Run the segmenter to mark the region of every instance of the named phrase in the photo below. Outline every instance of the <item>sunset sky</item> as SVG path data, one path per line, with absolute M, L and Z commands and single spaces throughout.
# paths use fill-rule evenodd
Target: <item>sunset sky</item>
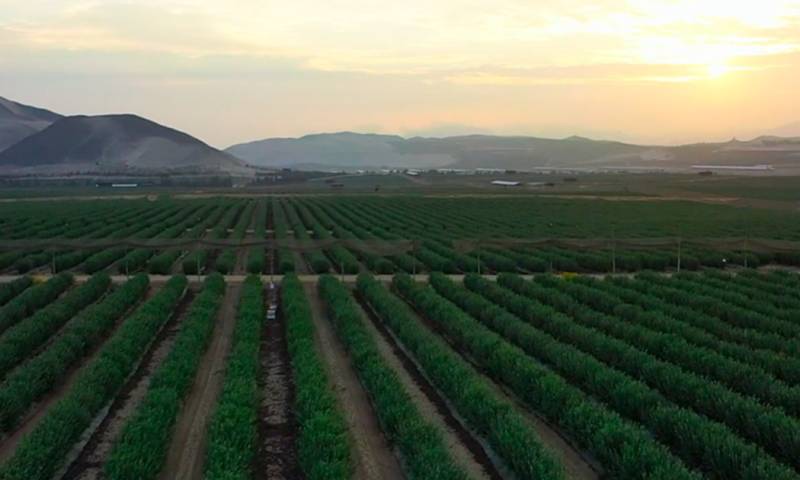
M 389 3 L 371 0 L 136 0 L 0 0 L 0 96 L 69 114 L 133 112 L 191 133 L 218 147 L 258 138 L 347 130 L 435 136 L 479 132 L 563 137 L 574 134 L 628 141 L 670 143 L 752 136 L 767 132 L 800 134 L 800 0 L 546 0 L 407 0 Z

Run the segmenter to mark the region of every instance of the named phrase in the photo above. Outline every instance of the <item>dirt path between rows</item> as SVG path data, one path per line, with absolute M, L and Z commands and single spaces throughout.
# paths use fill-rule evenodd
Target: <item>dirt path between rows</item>
M 228 354 L 231 346 L 236 320 L 237 306 L 242 287 L 241 283 L 228 283 L 226 288 L 221 308 L 218 313 L 210 345 L 200 361 L 194 384 L 183 404 L 174 428 L 167 454 L 165 465 L 158 478 L 166 480 L 177 480 L 202 479 L 205 456 L 205 449 L 208 427 L 219 395 L 221 391 Z
M 400 480 L 404 478 L 401 467 L 381 429 L 367 394 L 361 385 L 346 352 L 336 337 L 331 322 L 324 311 L 323 304 L 314 284 L 303 284 L 311 307 L 315 330 L 315 340 L 326 365 L 333 389 L 348 427 L 351 443 L 355 470 L 353 480 Z
M 259 411 L 259 450 L 256 460 L 256 478 L 271 480 L 293 480 L 305 478 L 298 464 L 297 451 L 297 440 L 298 428 L 293 409 L 295 393 L 287 342 L 285 321 L 279 307 L 275 320 L 268 321 L 262 333 L 260 356 L 261 370 L 259 384 L 262 392 L 261 405 Z M 278 305 L 277 289 L 267 289 L 265 298 L 268 306 L 271 304 Z
M 0 463 L 4 462 L 13 455 L 22 439 L 35 429 L 52 407 L 69 391 L 76 380 L 83 366 L 88 365 L 98 357 L 103 346 L 117 331 L 133 311 L 156 293 L 157 289 L 151 285 L 143 298 L 120 319 L 109 332 L 103 341 L 93 348 L 85 357 L 70 368 L 65 374 L 61 382 L 49 393 L 38 402 L 32 405 L 28 413 L 21 421 L 15 430 L 2 440 L 0 447 Z
M 438 335 L 451 346 L 454 351 L 470 364 L 499 397 L 507 399 L 515 406 L 517 411 L 528 421 L 529 425 L 535 429 L 542 444 L 559 462 L 563 466 L 567 478 L 583 480 L 600 480 L 602 473 L 602 466 L 587 452 L 580 451 L 568 437 L 555 426 L 550 425 L 546 420 L 533 411 L 526 405 L 511 391 L 487 374 L 469 354 L 450 341 L 447 335 L 439 329 L 435 322 L 431 321 L 410 306 L 412 313 L 420 323 Z
M 311 271 L 303 255 L 299 252 L 293 251 L 292 254 L 293 257 L 295 270 L 298 275 L 304 275 L 311 274 Z
M 97 427 L 62 477 L 62 480 L 92 480 L 104 478 L 103 469 L 114 444 L 121 434 L 124 426 L 146 396 L 152 376 L 170 352 L 181 324 L 195 295 L 194 291 L 188 290 L 170 319 L 158 335 L 146 353 L 136 371 L 113 401 Z
M 405 355 L 387 334 L 377 328 L 372 319 L 370 308 L 359 298 L 359 310 L 364 324 L 374 339 L 383 358 L 396 373 L 413 402 L 424 418 L 439 430 L 450 455 L 456 464 L 469 474 L 470 478 L 478 480 L 502 480 L 502 475 L 492 463 L 480 444 L 459 422 L 449 410 L 445 402 Z

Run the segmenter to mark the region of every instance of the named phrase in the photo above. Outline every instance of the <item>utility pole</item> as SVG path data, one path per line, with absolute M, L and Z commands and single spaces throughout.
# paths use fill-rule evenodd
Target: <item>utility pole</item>
M 682 238 L 678 236 L 677 246 L 678 244 L 677 261 L 677 272 L 680 273 L 681 269 L 681 264 L 682 244 Z
M 614 223 L 612 227 L 612 273 L 616 275 L 616 224 Z
M 477 273 L 480 277 L 481 273 L 481 266 L 482 268 L 481 259 L 480 240 L 479 238 L 476 244 L 477 248 Z

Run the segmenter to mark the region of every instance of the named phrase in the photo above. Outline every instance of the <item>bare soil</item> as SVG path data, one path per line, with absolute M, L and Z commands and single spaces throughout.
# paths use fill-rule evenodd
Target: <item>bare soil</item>
M 304 287 L 310 303 L 315 329 L 315 340 L 326 365 L 333 389 L 349 430 L 355 470 L 354 480 L 400 480 L 404 478 L 401 467 L 381 429 L 375 413 L 367 394 L 360 383 L 346 352 L 334 334 L 331 323 L 323 307 L 323 303 L 314 284 L 306 283 Z
M 439 335 L 450 345 L 452 349 L 473 366 L 477 373 L 481 375 L 489 386 L 493 388 L 498 396 L 507 398 L 525 418 L 531 426 L 535 429 L 542 444 L 563 466 L 568 479 L 595 480 L 600 479 L 603 473 L 602 466 L 587 452 L 582 451 L 577 447 L 577 443 L 556 426 L 551 424 L 543 417 L 533 411 L 526 405 L 512 392 L 500 384 L 487 374 L 471 356 L 452 342 L 444 332 L 439 329 L 435 322 L 431 321 L 411 306 L 411 309 L 420 322 Z
M 501 480 L 503 477 L 498 469 L 492 462 L 480 443 L 455 416 L 435 387 L 428 382 L 416 366 L 390 335 L 369 306 L 363 299 L 357 297 L 362 308 L 360 310 L 365 325 L 372 335 L 384 359 L 396 373 L 417 408 L 426 420 L 435 426 L 441 433 L 450 454 L 455 462 L 472 478 L 478 480 Z
M 202 479 L 205 456 L 205 449 L 208 425 L 222 387 L 227 356 L 231 346 L 236 320 L 236 308 L 242 285 L 238 283 L 228 283 L 212 336 L 211 343 L 200 362 L 193 386 L 184 402 L 175 425 L 168 449 L 164 468 L 158 478 L 166 480 Z
M 261 372 L 259 382 L 262 393 L 259 415 L 259 450 L 255 464 L 256 478 L 271 480 L 291 480 L 305 478 L 298 464 L 296 444 L 297 440 L 298 428 L 293 409 L 295 391 L 285 332 L 285 321 L 279 307 L 275 321 L 268 321 L 262 332 L 260 355 Z M 279 305 L 277 289 L 267 289 L 267 304 Z
M 65 480 L 91 480 L 104 478 L 103 470 L 106 460 L 129 418 L 133 415 L 147 393 L 152 376 L 167 356 L 173 345 L 177 333 L 195 293 L 190 289 L 181 301 L 170 319 L 154 340 L 137 369 L 111 404 L 99 423 L 80 452 L 61 478 Z

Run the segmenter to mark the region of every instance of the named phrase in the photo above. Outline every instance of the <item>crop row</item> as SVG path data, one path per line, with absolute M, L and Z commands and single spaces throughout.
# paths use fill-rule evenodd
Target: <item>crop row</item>
M 7 283 L 0 284 L 0 306 L 2 306 L 28 288 L 32 284 L 32 280 L 29 276 L 24 276 Z
M 506 297 L 507 306 L 526 320 L 534 322 L 555 337 L 573 344 L 608 364 L 644 382 L 678 405 L 682 405 L 723 423 L 744 437 L 763 447 L 775 457 L 792 465 L 800 465 L 800 426 L 797 421 L 778 408 L 763 405 L 751 397 L 738 394 L 711 380 L 684 370 L 668 362 L 661 361 L 654 356 L 627 343 L 607 335 L 592 326 L 592 321 L 600 315 L 588 313 L 589 307 L 574 302 L 571 307 L 571 321 L 553 322 L 553 308 L 541 310 L 541 305 L 551 303 L 556 307 L 558 298 L 553 290 L 544 288 L 532 282 L 526 282 L 517 276 L 503 274 L 498 277 L 498 283 L 520 294 L 509 299 L 508 295 L 489 287 L 493 286 L 482 283 L 479 292 Z M 469 288 L 477 283 L 468 283 Z
M 746 345 L 754 349 L 765 349 L 796 356 L 800 354 L 800 342 L 796 339 L 789 339 L 779 334 L 760 330 L 757 324 L 732 324 L 723 313 L 729 306 L 707 295 L 696 294 L 670 287 L 654 284 L 642 279 L 614 278 L 611 282 L 616 286 L 624 288 L 628 291 L 648 295 L 657 301 L 658 308 L 676 317 L 701 327 L 706 330 L 721 338 Z
M 446 343 L 415 320 L 413 314 L 404 303 L 391 294 L 371 276 L 362 273 L 358 280 L 358 290 L 375 310 L 386 325 L 394 333 L 405 348 L 412 353 L 425 375 L 450 402 L 458 413 L 474 431 L 486 438 L 494 451 L 519 478 L 559 479 L 564 476 L 561 466 L 543 446 L 535 429 L 515 408 L 508 400 L 503 398 L 472 368 L 448 347 Z M 397 276 L 395 285 L 402 291 L 409 278 Z
M 202 292 L 193 301 L 176 337 L 174 344 L 168 355 L 151 378 L 147 393 L 134 414 L 126 423 L 112 449 L 104 469 L 108 480 L 142 480 L 155 478 L 161 469 L 166 458 L 170 437 L 184 397 L 192 386 L 200 360 L 209 343 L 225 288 L 225 282 L 220 274 L 207 276 Z
M 531 359 L 523 350 L 506 342 L 502 337 L 483 326 L 432 289 L 415 283 L 406 277 L 397 276 L 394 283 L 395 287 L 417 308 L 494 378 L 504 383 L 531 408 L 555 422 L 578 442 L 593 453 L 604 466 L 611 478 L 697 478 L 662 445 L 652 439 L 649 433 L 637 425 L 627 421 L 569 384 L 561 377 Z
M 257 414 L 259 398 L 257 379 L 259 372 L 259 357 L 264 307 L 263 287 L 259 277 L 249 275 L 244 284 L 239 303 L 232 347 L 228 359 L 222 391 L 210 424 L 205 471 L 205 478 L 211 480 L 251 478 L 251 467 L 256 452 L 257 430 Z
M 52 302 L 72 284 L 72 276 L 67 274 L 58 274 L 43 284 L 37 285 L 27 289 L 0 308 L 0 334 L 4 331 L 32 313 Z
M 146 275 L 139 275 L 130 280 L 100 301 L 81 312 L 48 347 L 39 354 L 13 370 L 0 385 L 0 430 L 5 432 L 14 427 L 30 406 L 53 388 L 75 364 L 101 342 L 119 318 L 141 299 L 146 291 L 149 282 Z
M 35 313 L 26 319 L 7 329 L 0 337 L 0 378 L 4 377 L 13 367 L 23 361 L 52 336 L 60 328 L 81 310 L 97 300 L 106 292 L 111 283 L 110 277 L 104 274 L 100 274 L 92 277 L 85 283 L 69 291 L 63 296 Z
M 260 199 L 257 203 L 254 212 L 254 239 L 262 239 L 266 238 L 266 230 L 267 218 L 269 214 L 268 205 L 265 199 Z M 266 264 L 266 248 L 258 246 L 250 249 L 248 253 L 246 268 L 247 272 L 253 274 L 257 274 L 265 272 Z
M 470 276 L 466 281 L 470 289 L 486 294 L 486 298 L 455 284 L 446 278 L 432 277 L 435 289 L 489 328 L 532 357 L 547 365 L 576 387 L 604 402 L 607 406 L 623 416 L 646 427 L 657 439 L 670 448 L 689 465 L 708 473 L 708 477 L 721 479 L 736 478 L 796 478 L 791 469 L 776 462 L 761 449 L 739 439 L 732 431 L 689 410 L 675 405 L 638 380 L 605 364 L 594 357 L 567 343 L 562 342 L 502 308 L 518 300 L 513 294 L 500 295 L 504 292 L 490 282 L 478 277 Z M 548 312 L 547 321 L 560 329 L 570 321 L 556 312 Z M 494 300 L 495 304 L 486 299 L 490 297 Z
M 706 347 L 695 346 L 676 333 L 659 331 L 648 326 L 658 320 L 640 309 L 625 308 L 616 297 L 571 281 L 564 281 L 548 276 L 539 276 L 536 281 L 549 288 L 554 302 L 556 298 L 560 298 L 560 310 L 569 313 L 582 322 L 616 338 L 641 347 L 653 355 L 680 367 L 715 380 L 742 394 L 754 396 L 769 404 L 781 407 L 788 413 L 797 416 L 800 411 L 800 388 L 788 385 L 761 369 L 730 358 Z M 590 306 L 591 310 L 582 308 L 582 304 Z
M 160 291 L 136 310 L 104 345 L 95 359 L 81 370 L 74 383 L 62 399 L 51 408 L 35 429 L 22 440 L 14 454 L 0 469 L 0 478 L 7 480 L 48 480 L 61 467 L 65 457 L 99 411 L 118 393 L 157 333 L 166 322 L 186 290 L 187 282 L 185 277 L 176 276 L 170 279 Z
M 330 276 L 322 276 L 319 282 L 320 293 L 327 306 L 330 317 L 348 353 L 362 383 L 372 399 L 378 418 L 392 444 L 398 447 L 403 457 L 405 469 L 409 479 L 439 479 L 468 480 L 468 475 L 454 463 L 439 431 L 424 419 L 397 375 L 382 356 L 371 334 L 364 324 L 364 320 L 351 294 L 341 282 Z
M 314 327 L 308 302 L 301 283 L 295 275 L 287 275 L 281 283 L 281 307 L 286 325 L 286 334 L 296 392 L 295 399 L 295 410 L 299 426 L 297 445 L 299 463 L 308 480 L 321 480 L 350 478 L 353 470 L 346 424 L 331 390 L 327 373 L 314 345 Z
M 795 385 L 800 384 L 800 359 L 769 350 L 750 347 L 747 342 L 737 343 L 733 338 L 734 334 L 757 335 L 755 331 L 749 332 L 734 328 L 717 319 L 685 307 L 670 304 L 652 295 L 623 287 L 623 283 L 608 280 L 599 281 L 589 278 L 576 278 L 576 282 L 613 296 L 617 303 L 609 313 L 634 323 L 659 331 L 679 335 L 692 344 L 705 347 L 734 359 L 760 367 L 776 377 Z

